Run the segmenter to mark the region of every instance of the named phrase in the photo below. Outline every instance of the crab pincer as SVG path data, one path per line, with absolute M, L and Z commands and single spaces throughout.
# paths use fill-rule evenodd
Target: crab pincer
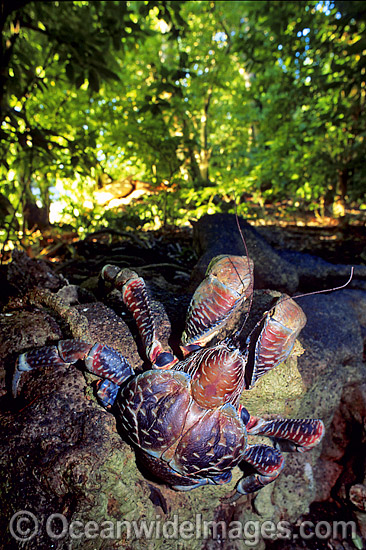
M 186 324 L 182 337 L 182 343 L 181 348 L 184 355 L 188 354 L 192 351 L 203 347 L 219 333 L 228 321 L 239 309 L 243 312 L 244 308 L 248 308 L 249 300 L 253 292 L 253 263 L 251 259 L 244 256 L 236 256 L 222 255 L 214 258 L 209 265 L 204 279 L 194 293 L 187 313 Z
M 269 371 L 287 359 L 291 352 L 295 342 L 300 332 L 306 323 L 306 317 L 302 309 L 295 301 L 285 294 L 282 294 L 276 301 L 276 303 L 268 312 L 263 315 L 262 319 L 256 326 L 248 337 L 246 342 L 247 346 L 245 353 L 248 366 L 247 371 L 247 388 L 253 387 L 258 380 Z M 250 372 L 250 380 L 248 376 Z

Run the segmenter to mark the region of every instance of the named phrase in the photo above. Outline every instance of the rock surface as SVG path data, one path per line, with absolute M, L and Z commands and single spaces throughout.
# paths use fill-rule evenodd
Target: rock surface
M 194 224 L 194 243 L 200 259 L 192 275 L 194 285 L 202 279 L 209 263 L 213 257 L 222 254 L 245 255 L 245 246 L 239 232 L 235 216 L 223 214 L 205 215 Z M 244 221 L 240 219 L 241 230 L 244 235 L 250 258 L 254 261 L 254 278 L 256 288 L 263 289 L 268 288 L 293 294 L 298 286 L 298 277 L 296 269 L 285 260 L 281 259 L 279 255 L 254 228 Z
M 366 372 L 364 353 L 366 333 L 366 294 L 362 288 L 299 298 L 308 320 L 300 336 L 295 355 L 265 377 L 241 399 L 252 413 L 321 418 L 326 426 L 326 435 L 321 445 L 307 453 L 287 453 L 285 468 L 277 480 L 251 497 L 230 498 L 241 470 L 235 469 L 232 483 L 218 487 L 206 487 L 185 493 L 176 492 L 145 477 L 136 466 L 133 450 L 118 434 L 113 416 L 99 406 L 93 394 L 92 385 L 95 378 L 72 366 L 47 369 L 25 375 L 22 381 L 20 397 L 15 403 L 7 393 L 16 355 L 25 350 L 51 343 L 73 334 L 86 322 L 92 337 L 123 351 L 137 368 L 143 362 L 124 322 L 108 307 L 66 284 L 64 278 L 53 274 L 46 264 L 34 264 L 23 257 L 20 266 L 14 264 L 8 273 L 8 284 L 18 291 L 17 299 L 9 302 L 0 317 L 0 379 L 2 391 L 0 405 L 0 492 L 2 548 L 53 549 L 79 548 L 88 549 L 133 548 L 176 548 L 242 550 L 250 548 L 316 548 L 310 540 L 297 541 L 290 537 L 301 520 L 311 518 L 315 507 L 333 505 L 356 524 L 356 537 L 365 536 L 366 434 Z M 249 252 L 257 265 L 257 279 L 261 288 L 269 287 L 290 292 L 301 291 L 302 274 L 244 223 Z M 195 226 L 196 241 L 203 255 L 195 272 L 196 281 L 213 255 L 221 253 L 243 254 L 242 243 L 231 215 L 204 219 Z M 22 510 L 32 511 L 39 523 L 39 532 L 29 541 L 15 540 L 9 530 L 11 515 Z M 65 304 L 64 309 L 45 307 L 22 298 L 22 294 L 37 285 L 50 287 Z M 275 543 L 263 526 L 267 522 L 287 522 L 290 541 L 280 540 Z M 187 299 L 177 299 L 174 288 L 160 281 L 156 287 L 163 287 L 173 315 Z M 353 548 L 352 539 L 328 542 L 329 548 Z M 16 281 L 22 269 L 30 268 L 32 276 Z M 112 295 L 108 301 L 119 314 L 118 297 Z M 63 526 L 60 518 L 73 527 L 60 536 Z M 266 293 L 257 290 L 255 299 L 258 303 Z M 81 525 L 72 521 L 89 525 L 89 532 L 83 532 Z M 158 307 L 156 315 L 164 315 Z M 160 324 L 167 326 L 162 316 Z

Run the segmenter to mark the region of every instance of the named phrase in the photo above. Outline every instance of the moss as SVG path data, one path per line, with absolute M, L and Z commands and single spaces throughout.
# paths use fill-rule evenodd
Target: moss
M 296 416 L 298 412 L 300 400 L 304 394 L 306 389 L 297 367 L 297 356 L 303 352 L 300 342 L 296 342 L 292 355 L 284 362 L 258 380 L 254 388 L 243 393 L 241 398 L 241 402 L 248 410 L 252 415 L 261 416 L 270 414 L 274 414 L 289 417 Z

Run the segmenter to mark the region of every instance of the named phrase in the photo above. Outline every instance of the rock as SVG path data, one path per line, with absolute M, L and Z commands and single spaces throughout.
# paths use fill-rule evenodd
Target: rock
M 322 448 L 315 470 L 315 497 L 319 500 L 328 499 L 342 471 L 341 462 L 350 443 L 348 432 L 350 424 L 343 411 L 345 396 L 353 385 L 358 386 L 364 375 L 363 354 L 363 341 L 361 327 L 354 310 L 350 306 L 359 291 L 353 290 L 343 290 L 335 293 L 303 297 L 299 301 L 307 316 L 308 321 L 300 336 L 300 342 L 305 351 L 298 359 L 298 368 L 303 381 L 308 389 L 299 408 L 301 415 L 313 415 L 322 419 L 327 429 Z M 361 416 L 365 415 L 365 407 L 355 406 Z M 319 450 L 314 450 L 315 456 Z
M 350 500 L 360 511 L 365 512 L 366 512 L 366 486 L 362 484 L 354 484 L 350 489 Z
M 305 384 L 314 384 L 314 378 L 325 372 L 333 372 L 335 360 L 341 366 L 362 361 L 363 351 L 363 338 L 360 324 L 354 310 L 349 306 L 352 302 L 352 291 L 342 291 L 326 294 L 320 294 L 301 297 L 298 301 L 307 316 L 307 322 L 299 338 L 305 352 L 299 359 L 299 369 Z
M 10 375 L 8 368 L 10 364 L 14 364 L 17 354 L 34 347 L 39 347 L 53 341 L 58 341 L 62 336 L 61 330 L 55 320 L 44 311 L 36 311 L 5 312 L 0 314 L 0 397 L 4 397 L 9 389 L 10 379 Z
M 33 288 L 37 287 L 44 288 L 55 291 L 63 287 L 67 282 L 64 277 L 53 272 L 50 268 L 47 263 L 41 260 L 33 260 L 28 257 L 25 252 L 15 249 L 12 254 L 12 262 L 8 265 L 7 274 L 7 279 L 10 284 L 22 294 L 24 294 Z
M 348 265 L 330 263 L 317 256 L 307 253 L 292 251 L 279 251 L 280 257 L 295 268 L 299 278 L 299 285 L 303 291 L 311 291 L 321 289 L 327 289 L 345 284 L 348 280 L 350 276 L 352 266 Z M 352 288 L 366 290 L 366 266 L 354 266 L 353 278 L 348 285 L 348 288 Z
M 366 292 L 358 290 L 346 290 L 348 289 L 342 291 L 342 295 L 347 303 L 349 307 L 352 311 L 360 326 L 362 338 L 365 346 L 366 340 Z
M 246 255 L 245 247 L 240 234 L 235 216 L 228 214 L 205 215 L 194 224 L 194 241 L 197 252 L 201 257 L 192 274 L 192 280 L 195 287 L 203 278 L 209 263 L 213 257 L 222 254 Z M 254 262 L 254 274 L 255 288 L 263 289 L 268 288 L 293 294 L 298 286 L 298 278 L 296 269 L 279 255 L 255 229 L 239 217 L 239 223 L 247 245 L 249 256 Z
M 239 218 L 240 227 L 248 248 L 249 256 L 253 259 L 255 266 L 255 288 L 268 288 L 292 294 L 300 287 L 303 292 L 308 291 L 332 288 L 346 283 L 350 275 L 352 266 L 348 265 L 330 263 L 317 256 L 301 252 L 285 250 L 275 250 L 261 234 L 261 233 L 241 218 Z M 235 216 L 228 214 L 205 215 L 194 224 L 194 241 L 197 253 L 201 257 L 192 275 L 194 285 L 202 279 L 209 263 L 214 256 L 222 254 L 246 255 L 245 247 L 240 234 Z M 353 280 L 349 283 L 349 288 L 366 290 L 366 266 L 354 266 Z
M 261 414 L 321 418 L 326 425 L 326 434 L 321 445 L 306 453 L 285 453 L 286 466 L 278 479 L 253 496 L 232 499 L 235 484 L 243 472 L 238 468 L 233 469 L 233 482 L 227 485 L 201 488 L 190 492 L 177 492 L 149 480 L 136 468 L 134 451 L 118 434 L 113 416 L 100 407 L 87 380 L 94 381 L 93 375 L 84 376 L 76 366 L 51 367 L 24 375 L 20 397 L 15 404 L 6 394 L 17 354 L 35 346 L 49 344 L 78 330 L 86 322 L 91 337 L 127 353 L 134 367 L 143 364 L 125 323 L 108 306 L 90 300 L 90 289 L 85 295 L 60 279 L 52 291 L 58 291 L 55 299 L 46 296 L 47 309 L 21 298 L 17 302 L 0 317 L 0 359 L 3 369 L 3 396 L 0 402 L 0 505 L 3 512 L 0 522 L 5 547 L 14 548 L 16 544 L 8 529 L 12 514 L 21 510 L 30 510 L 40 521 L 40 532 L 29 542 L 19 542 L 19 548 L 62 550 L 71 544 L 73 548 L 106 550 L 114 545 L 139 549 L 151 548 L 152 539 L 156 549 L 168 547 L 177 550 L 186 544 L 193 549 L 224 550 L 272 547 L 268 539 L 258 529 L 266 520 L 296 522 L 306 515 L 314 502 L 335 499 L 358 524 L 362 531 L 364 513 L 361 509 L 366 468 L 364 459 L 366 447 L 366 369 L 363 356 L 366 331 L 366 294 L 361 290 L 348 289 L 333 293 L 298 298 L 308 320 L 296 346 L 294 356 L 264 377 L 241 398 L 252 414 Z M 297 289 L 297 272 L 246 226 L 251 255 L 258 264 L 258 281 L 275 289 Z M 202 233 L 198 224 L 199 245 L 206 252 L 197 274 L 210 257 L 223 252 L 242 254 L 242 243 L 233 224 L 234 217 L 204 217 Z M 52 514 L 62 514 L 69 526 L 72 521 L 91 522 L 109 527 L 109 538 L 72 538 L 68 529 L 62 538 L 51 540 L 46 531 L 46 520 Z M 257 291 L 248 323 L 248 332 L 260 317 L 262 308 L 266 309 L 275 292 Z M 159 281 L 160 297 L 168 296 L 170 310 L 179 309 L 184 301 L 170 300 L 163 281 Z M 26 276 L 17 290 L 29 290 L 32 281 Z M 119 308 L 117 296 L 110 295 L 108 302 Z M 214 238 L 226 238 L 225 249 Z M 53 280 L 52 276 L 43 274 L 41 280 Z M 159 317 L 159 324 L 165 325 L 164 317 Z M 258 530 L 253 533 L 249 530 L 250 524 Z M 140 531 L 151 528 L 152 535 Z M 13 266 L 15 280 L 19 269 Z M 30 268 L 35 274 L 37 266 Z

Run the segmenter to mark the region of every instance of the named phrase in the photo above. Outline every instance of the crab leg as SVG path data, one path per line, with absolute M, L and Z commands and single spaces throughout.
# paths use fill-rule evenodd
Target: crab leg
M 177 484 L 172 486 L 173 489 L 180 491 L 188 491 L 198 487 L 203 486 L 209 484 L 218 485 L 222 485 L 227 483 L 231 481 L 232 477 L 231 472 L 225 472 L 211 478 L 203 478 L 197 482 L 193 486 L 181 485 Z M 184 479 L 183 475 L 181 479 Z
M 126 306 L 132 314 L 137 325 L 142 342 L 147 356 L 155 368 L 169 369 L 178 361 L 171 352 L 164 351 L 161 342 L 157 339 L 154 318 L 151 311 L 150 303 L 148 294 L 144 280 L 133 271 L 128 269 L 121 269 L 116 266 L 111 265 L 107 265 L 102 269 L 101 278 L 111 283 L 122 293 L 123 300 Z
M 236 488 L 237 492 L 244 495 L 255 492 L 276 479 L 283 468 L 284 464 L 284 459 L 280 452 L 272 447 L 265 445 L 255 445 L 251 446 L 248 446 L 244 453 L 243 460 L 240 464 L 245 469 L 247 463 L 254 468 L 256 472 L 241 479 L 238 483 Z
M 325 431 L 323 422 L 321 420 L 307 419 L 286 419 L 266 420 L 256 417 L 251 417 L 246 427 L 249 434 L 256 435 L 263 435 L 271 438 L 275 442 L 275 446 L 283 451 L 293 451 L 304 452 L 311 449 L 321 441 Z
M 108 346 L 104 346 L 98 343 L 92 344 L 76 340 L 61 340 L 57 345 L 47 346 L 24 353 L 18 357 L 12 383 L 12 391 L 15 398 L 16 396 L 20 378 L 22 373 L 28 371 L 45 367 L 50 365 L 55 366 L 74 364 L 79 360 L 84 360 L 86 368 L 88 371 L 102 378 L 106 378 L 117 386 L 121 385 L 123 381 L 133 374 L 133 370 L 125 358 L 119 352 Z
M 196 478 L 181 474 L 170 467 L 168 463 L 146 453 L 137 453 L 137 464 L 145 470 L 153 472 L 155 476 L 168 482 L 172 488 L 178 491 L 189 491 L 196 488 L 210 484 L 217 485 L 221 485 L 230 482 L 232 476 L 231 472 L 225 472 L 209 478 Z

